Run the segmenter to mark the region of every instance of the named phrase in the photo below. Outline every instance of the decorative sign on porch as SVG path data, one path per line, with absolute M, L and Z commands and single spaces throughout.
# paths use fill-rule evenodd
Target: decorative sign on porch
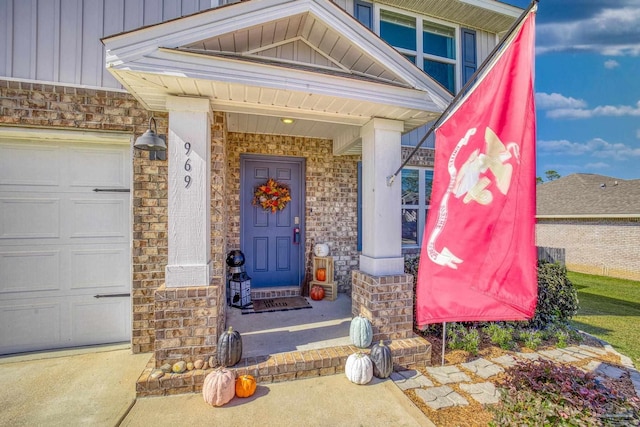
M 276 181 L 272 178 L 269 178 L 267 182 L 257 187 L 254 192 L 253 204 L 262 206 L 263 210 L 270 210 L 273 214 L 278 210 L 283 210 L 291 199 L 289 187 Z

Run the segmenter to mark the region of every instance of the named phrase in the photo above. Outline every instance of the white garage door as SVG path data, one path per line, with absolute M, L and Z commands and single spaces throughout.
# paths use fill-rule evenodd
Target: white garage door
M 130 146 L 94 143 L 0 138 L 0 354 L 125 341 L 130 340 L 131 321 L 130 276 Z

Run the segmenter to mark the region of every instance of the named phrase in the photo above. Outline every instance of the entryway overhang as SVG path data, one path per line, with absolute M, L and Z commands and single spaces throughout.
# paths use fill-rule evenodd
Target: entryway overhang
M 105 38 L 107 67 L 117 80 L 150 111 L 167 111 L 166 100 L 172 96 L 209 98 L 212 110 L 226 112 L 228 130 L 232 131 L 328 138 L 334 140 L 334 154 L 360 154 L 360 128 L 375 118 L 402 122 L 405 132 L 435 120 L 453 96 L 398 52 L 340 8 L 328 0 L 252 0 L 213 9 L 178 19 Z M 293 125 L 286 125 L 280 120 L 285 117 L 294 119 Z

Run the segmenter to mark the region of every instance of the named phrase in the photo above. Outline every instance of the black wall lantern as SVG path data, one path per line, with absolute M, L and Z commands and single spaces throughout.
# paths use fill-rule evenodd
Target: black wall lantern
M 166 160 L 166 153 L 167 147 L 165 137 L 166 136 L 157 134 L 157 125 L 155 119 L 152 114 L 149 120 L 149 126 L 148 130 L 144 132 L 144 134 L 137 138 L 134 144 L 134 148 L 150 152 L 149 157 L 150 160 Z M 152 121 L 155 129 L 154 131 L 151 126 Z

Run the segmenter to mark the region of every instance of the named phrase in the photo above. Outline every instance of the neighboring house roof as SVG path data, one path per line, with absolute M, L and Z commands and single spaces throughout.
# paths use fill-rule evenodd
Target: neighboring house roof
M 537 199 L 537 214 L 538 218 L 589 217 L 640 217 L 640 179 L 632 180 L 626 180 L 593 174 L 574 174 L 537 185 L 536 189 Z

